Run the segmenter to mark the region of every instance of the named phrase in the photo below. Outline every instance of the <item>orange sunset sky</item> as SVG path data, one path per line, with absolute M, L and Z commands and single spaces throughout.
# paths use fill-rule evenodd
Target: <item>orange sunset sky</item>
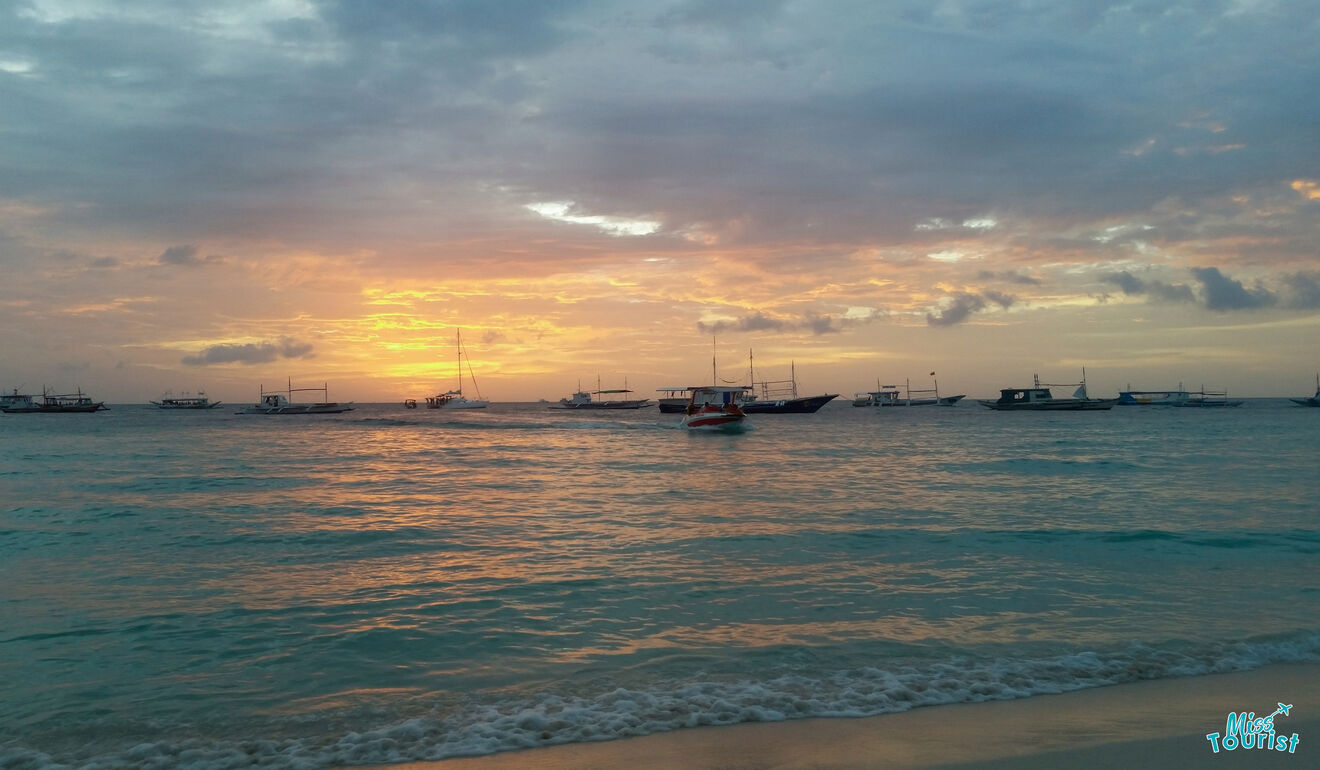
M 803 393 L 847 393 L 939 373 L 941 391 L 984 396 L 1032 380 L 1075 382 L 1085 366 L 1093 395 L 1201 384 L 1243 396 L 1309 395 L 1320 363 L 1320 100 L 1320 18 L 1311 4 L 1284 2 L 654 2 L 148 2 L 22 0 L 0 6 L 0 316 L 4 331 L 0 388 L 86 390 L 98 399 L 131 403 L 198 388 L 226 401 L 254 401 L 259 384 L 330 385 L 331 399 L 390 402 L 429 395 L 455 385 L 455 332 L 459 327 L 483 396 L 496 401 L 555 400 L 582 385 L 652 389 L 708 381 L 713 337 L 723 377 L 742 374 L 754 349 L 759 377 L 784 379 L 794 364 Z

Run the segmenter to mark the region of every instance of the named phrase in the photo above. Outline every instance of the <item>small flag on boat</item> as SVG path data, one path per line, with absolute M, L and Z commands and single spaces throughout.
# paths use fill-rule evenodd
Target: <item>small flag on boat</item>
M 930 376 L 935 376 L 936 373 L 933 370 L 930 374 Z

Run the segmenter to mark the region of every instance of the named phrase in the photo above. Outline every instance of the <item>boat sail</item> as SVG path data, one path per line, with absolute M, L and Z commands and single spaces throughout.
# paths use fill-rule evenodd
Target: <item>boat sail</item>
M 488 407 L 490 402 L 486 400 L 481 400 L 481 394 L 470 365 L 470 357 L 468 361 L 469 376 L 472 381 L 473 387 L 477 392 L 478 399 L 469 399 L 463 396 L 462 386 L 463 382 L 462 366 L 466 355 L 461 339 L 461 329 L 457 329 L 456 334 L 457 366 L 457 388 L 425 399 L 429 409 L 483 409 Z
M 1320 407 L 1320 374 L 1318 374 L 1316 380 L 1317 385 L 1315 395 L 1307 398 L 1290 398 L 1293 403 L 1301 406 L 1314 407 Z

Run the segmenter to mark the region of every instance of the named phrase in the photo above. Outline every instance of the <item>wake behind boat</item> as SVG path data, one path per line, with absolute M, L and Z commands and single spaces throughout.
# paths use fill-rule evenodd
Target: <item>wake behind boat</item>
M 284 391 L 265 391 L 261 387 L 259 403 L 245 408 L 235 414 L 294 415 L 336 414 L 351 411 L 355 408 L 352 403 L 328 402 L 328 385 L 318 388 L 292 388 L 290 379 L 288 388 Z M 322 392 L 323 401 L 310 403 L 292 403 L 292 394 L 298 392 Z
M 979 403 L 993 410 L 1004 411 L 1057 411 L 1108 410 L 1118 403 L 1118 399 L 1091 399 L 1087 393 L 1084 371 L 1082 382 L 1064 385 L 1041 383 L 1038 375 L 1034 375 L 1034 386 L 1030 388 L 1011 388 L 1001 389 L 1001 397 L 996 400 L 978 400 Z M 1072 398 L 1054 398 L 1050 387 L 1071 387 L 1073 384 L 1078 386 Z

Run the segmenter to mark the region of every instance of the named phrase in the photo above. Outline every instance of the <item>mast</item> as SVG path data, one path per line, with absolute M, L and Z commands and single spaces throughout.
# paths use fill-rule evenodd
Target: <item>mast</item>
M 716 364 L 716 339 L 715 335 L 712 335 L 712 385 L 718 385 L 719 380 L 718 380 Z
M 458 393 L 461 394 L 461 389 L 462 377 L 461 373 L 462 357 L 461 332 L 461 328 L 456 328 L 456 354 L 457 358 L 456 362 L 457 388 Z

